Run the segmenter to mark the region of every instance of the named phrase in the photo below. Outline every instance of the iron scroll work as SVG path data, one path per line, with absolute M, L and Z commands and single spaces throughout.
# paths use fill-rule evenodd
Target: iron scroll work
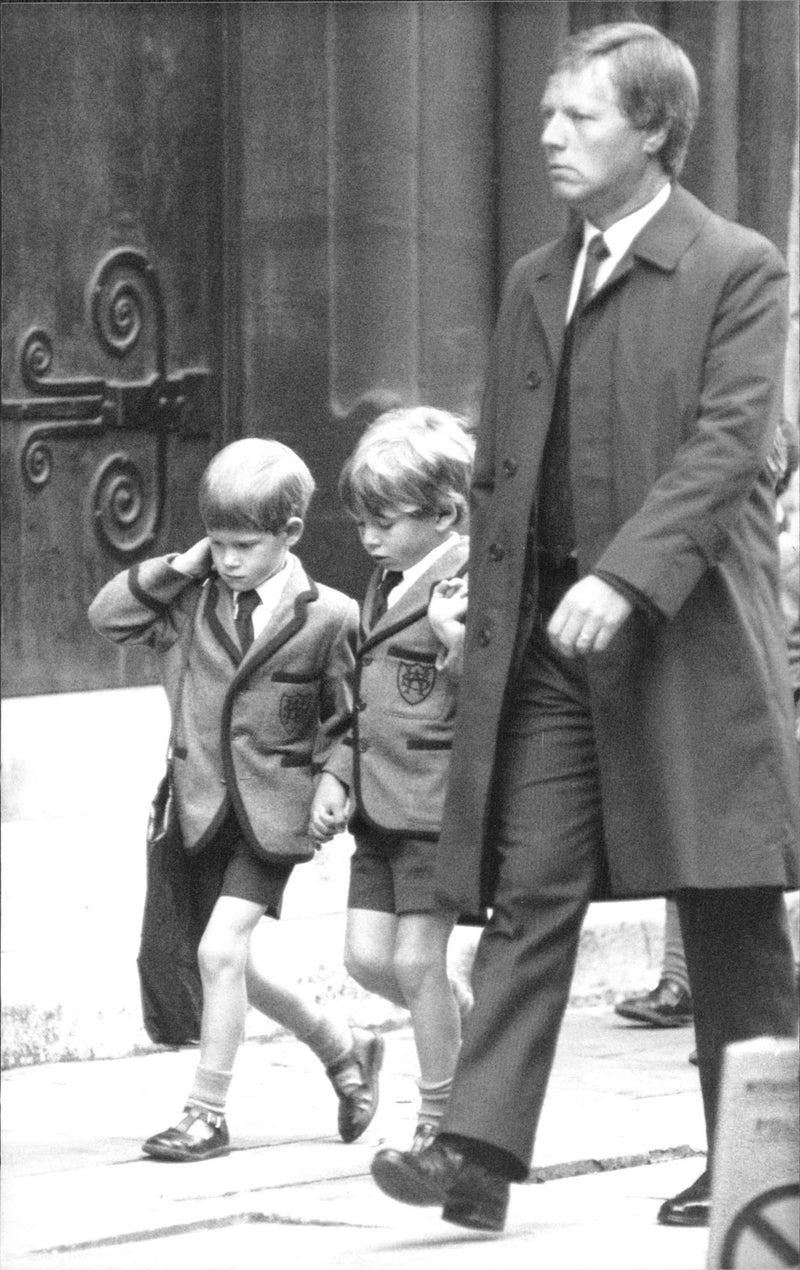
M 33 397 L 2 403 L 2 418 L 25 427 L 19 458 L 22 477 L 32 491 L 41 491 L 50 481 L 54 465 L 52 441 L 102 437 L 120 430 L 152 432 L 155 442 L 155 480 L 150 492 L 144 471 L 124 448 L 105 457 L 94 474 L 90 490 L 90 506 L 95 532 L 106 549 L 123 561 L 134 557 L 156 540 L 167 496 L 168 443 L 170 434 L 201 436 L 208 435 L 203 399 L 211 379 L 208 369 L 190 369 L 168 376 L 166 314 L 157 273 L 142 252 L 125 246 L 108 253 L 98 264 L 87 290 L 87 305 L 96 339 L 105 352 L 122 361 L 135 348 L 152 315 L 156 370 L 144 382 L 115 382 L 94 378 L 52 379 L 53 347 L 47 332 L 34 327 L 23 337 L 20 355 L 21 378 Z

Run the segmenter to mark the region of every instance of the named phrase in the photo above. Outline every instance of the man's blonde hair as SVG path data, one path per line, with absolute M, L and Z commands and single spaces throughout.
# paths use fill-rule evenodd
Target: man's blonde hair
M 345 507 L 354 516 L 368 515 L 405 514 L 419 517 L 438 514 L 448 502 L 456 506 L 459 521 L 466 512 L 474 453 L 474 442 L 462 417 L 434 408 L 422 406 L 392 409 L 379 416 L 367 429 L 343 468 L 339 483 L 339 492 Z
M 290 448 L 274 439 L 246 438 L 229 444 L 211 460 L 201 479 L 198 498 L 200 515 L 207 530 L 235 530 L 276 533 L 284 529 L 292 517 L 305 518 L 315 487 L 315 482 L 305 462 Z

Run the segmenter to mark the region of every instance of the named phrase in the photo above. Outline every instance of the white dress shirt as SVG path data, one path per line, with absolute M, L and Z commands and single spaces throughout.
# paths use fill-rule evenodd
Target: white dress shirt
M 672 186 L 668 181 L 648 203 L 601 231 L 588 220 L 584 221 L 584 234 L 583 245 L 576 261 L 567 311 L 568 322 L 576 302 L 581 278 L 583 274 L 588 242 L 598 234 L 602 233 L 610 254 L 600 265 L 596 276 L 593 295 L 603 286 L 630 247 L 637 235 L 668 200 Z
M 260 597 L 261 603 L 253 610 L 252 617 L 254 639 L 257 639 L 266 627 L 277 608 L 281 598 L 282 592 L 289 576 L 289 565 L 288 557 L 280 570 L 269 578 L 255 589 Z M 235 613 L 238 614 L 238 592 L 234 597 Z

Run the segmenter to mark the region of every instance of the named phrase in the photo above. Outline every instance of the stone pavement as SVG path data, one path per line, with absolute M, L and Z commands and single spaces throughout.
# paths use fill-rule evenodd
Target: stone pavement
M 407 1145 L 414 1127 L 416 1058 L 409 1027 L 388 1030 L 379 1111 L 362 1141 L 345 1147 L 335 1134 L 336 1103 L 327 1080 L 310 1052 L 293 1040 L 247 1041 L 238 1057 L 228 1116 L 234 1150 L 228 1157 L 188 1166 L 157 1163 L 140 1155 L 141 1140 L 173 1120 L 191 1079 L 197 1052 L 186 1049 L 104 1061 L 70 1062 L 17 1068 L 3 1073 L 1 1255 L 4 1270 L 245 1270 L 265 1263 L 281 1267 L 471 1270 L 485 1269 L 487 1255 L 501 1259 L 504 1270 L 703 1270 L 708 1232 L 659 1228 L 654 1217 L 661 1200 L 690 1183 L 703 1168 L 703 1131 L 696 1069 L 688 1063 L 692 1030 L 651 1031 L 624 1024 L 606 1005 L 568 1010 L 532 1168 L 535 1182 L 514 1187 L 507 1229 L 503 1236 L 477 1235 L 443 1223 L 437 1210 L 407 1208 L 384 1197 L 370 1180 L 369 1163 L 380 1144 Z

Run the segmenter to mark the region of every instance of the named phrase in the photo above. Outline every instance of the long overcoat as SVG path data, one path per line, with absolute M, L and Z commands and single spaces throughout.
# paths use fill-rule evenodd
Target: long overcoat
M 235 630 L 232 593 L 213 573 L 201 582 L 172 569 L 169 557 L 154 558 L 117 575 L 101 590 L 89 609 L 89 620 L 102 635 L 120 644 L 145 644 L 155 652 L 173 715 L 177 708 L 173 768 L 178 811 L 186 849 L 193 854 L 208 844 L 232 805 L 251 851 L 261 858 L 302 861 L 315 854 L 307 829 L 315 775 L 324 769 L 350 723 L 358 606 L 353 598 L 310 580 L 297 556 L 289 555 L 289 574 L 276 611 L 243 658 Z M 177 692 L 185 640 L 189 641 L 188 668 L 179 705 Z
M 779 419 L 787 307 L 784 264 L 774 247 L 758 234 L 719 218 L 677 185 L 584 313 L 572 362 L 570 409 L 571 474 L 580 576 L 603 569 L 636 589 L 644 598 L 605 652 L 587 658 L 602 796 L 604 844 L 611 896 L 663 894 L 679 887 L 797 886 L 800 801 L 786 651 L 779 614 L 774 495 L 764 465 Z M 468 911 L 492 898 L 491 794 L 494 771 L 503 760 L 502 719 L 535 611 L 536 576 L 525 568 L 527 545 L 535 534 L 538 472 L 550 419 L 578 237 L 572 232 L 516 262 L 506 287 L 494 341 L 478 438 L 471 515 L 470 593 L 465 661 L 439 856 L 438 886 L 443 899 Z

